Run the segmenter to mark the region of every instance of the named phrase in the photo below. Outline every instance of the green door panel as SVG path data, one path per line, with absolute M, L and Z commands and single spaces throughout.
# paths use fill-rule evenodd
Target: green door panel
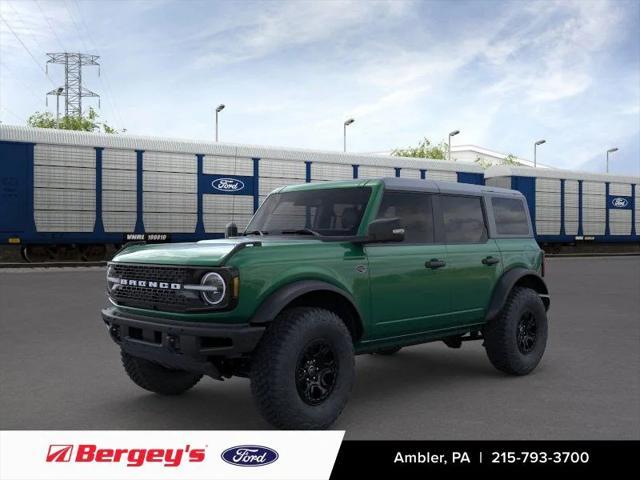
M 423 244 L 419 245 L 395 244 L 366 245 L 365 250 L 368 259 L 371 296 L 371 316 L 374 332 L 370 338 L 380 338 L 441 329 L 455 326 L 450 315 L 450 299 L 449 286 L 443 281 L 448 266 L 436 269 L 425 268 L 425 263 L 432 259 L 446 260 L 446 247 L 442 245 Z
M 494 287 L 503 270 L 501 254 L 494 240 L 490 239 L 486 243 L 478 244 L 447 244 L 447 268 L 444 281 L 450 287 L 451 303 L 451 309 L 459 325 L 478 323 L 483 320 Z M 490 257 L 501 261 L 490 265 L 484 264 L 482 260 Z

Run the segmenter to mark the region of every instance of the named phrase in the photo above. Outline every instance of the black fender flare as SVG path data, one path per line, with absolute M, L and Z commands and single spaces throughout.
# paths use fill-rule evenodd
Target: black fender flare
M 257 309 L 251 318 L 250 323 L 259 325 L 269 323 L 289 304 L 296 299 L 308 293 L 326 291 L 340 295 L 345 300 L 349 303 L 360 319 L 362 319 L 361 314 L 351 295 L 344 290 L 330 283 L 319 280 L 299 280 L 286 285 L 271 293 L 261 304 Z
M 498 316 L 502 310 L 511 291 L 516 284 L 521 284 L 536 291 L 540 295 L 547 311 L 550 305 L 549 291 L 543 279 L 536 271 L 520 267 L 516 267 L 503 273 L 494 288 L 485 319 L 487 322 L 492 320 Z

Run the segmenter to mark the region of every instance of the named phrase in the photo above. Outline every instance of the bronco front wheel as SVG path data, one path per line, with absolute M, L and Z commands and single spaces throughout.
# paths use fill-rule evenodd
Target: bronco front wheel
M 250 377 L 252 392 L 263 417 L 274 426 L 285 429 L 323 429 L 331 425 L 343 410 L 352 387 L 354 378 L 354 353 L 351 335 L 341 319 L 332 312 L 320 308 L 298 307 L 283 311 L 268 328 L 253 357 Z

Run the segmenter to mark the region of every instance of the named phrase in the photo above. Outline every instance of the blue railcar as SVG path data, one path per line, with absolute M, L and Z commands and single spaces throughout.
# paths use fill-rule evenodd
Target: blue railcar
M 640 177 L 600 174 L 554 169 L 536 169 L 524 167 L 499 166 L 489 168 L 485 173 L 485 183 L 488 185 L 519 190 L 526 196 L 538 243 L 545 245 L 558 245 L 579 242 L 610 243 L 640 243 L 640 208 L 639 193 Z
M 21 244 L 27 250 L 32 246 L 48 246 L 49 257 L 55 257 L 56 249 L 121 244 L 131 240 L 188 241 L 222 237 L 226 223 L 233 221 L 241 228 L 246 225 L 263 199 L 276 188 L 291 184 L 344 179 L 391 176 L 434 179 L 483 184 L 483 170 L 477 165 L 397 157 L 350 154 L 121 135 L 115 135 L 0 125 L 0 244 Z

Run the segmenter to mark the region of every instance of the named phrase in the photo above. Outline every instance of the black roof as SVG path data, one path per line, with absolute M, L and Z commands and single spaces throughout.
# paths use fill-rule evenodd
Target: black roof
M 469 195 L 498 194 L 508 196 L 523 196 L 519 191 L 491 186 L 443 181 L 428 179 L 416 179 L 392 177 L 386 177 L 381 179 L 385 185 L 385 188 L 396 190 L 405 190 L 426 192 L 441 193 L 464 194 Z

